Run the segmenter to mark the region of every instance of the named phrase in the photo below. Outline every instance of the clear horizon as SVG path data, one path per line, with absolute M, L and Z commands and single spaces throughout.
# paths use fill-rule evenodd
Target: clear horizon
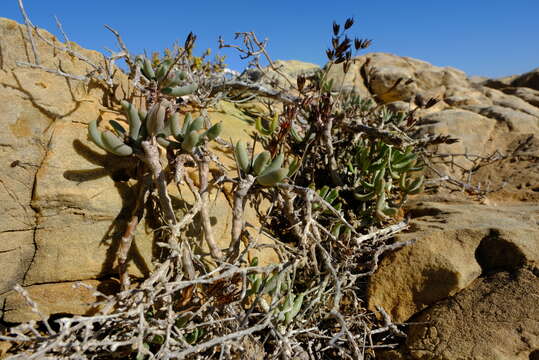
M 118 49 L 114 36 L 103 27 L 104 23 L 118 30 L 132 53 L 160 51 L 178 41 L 182 43 L 189 32 L 193 31 L 198 37 L 196 53 L 200 54 L 209 47 L 213 54 L 227 55 L 226 63 L 233 69 L 242 70 L 246 64 L 235 51 L 228 49 L 219 50 L 217 41 L 220 34 L 227 43 L 234 42 L 234 32 L 255 31 L 258 37 L 269 39 L 268 51 L 273 60 L 299 60 L 322 65 L 326 62 L 325 49 L 329 46 L 332 21 L 343 23 L 347 17 L 353 17 L 356 23 L 349 34 L 353 37 L 372 39 L 373 43 L 367 52 L 383 52 L 420 59 L 437 66 L 449 66 L 462 70 L 470 76 L 484 76 L 494 78 L 524 73 L 539 67 L 539 27 L 537 20 L 539 0 L 517 0 L 510 2 L 497 0 L 438 2 L 423 0 L 414 1 L 413 5 L 400 1 L 385 1 L 381 3 L 342 0 L 331 4 L 319 0 L 291 2 L 276 0 L 271 3 L 239 0 L 232 4 L 214 1 L 184 3 L 176 1 L 153 2 L 134 0 L 129 2 L 96 0 L 91 2 L 24 0 L 25 9 L 34 24 L 63 39 L 56 26 L 54 16 L 58 17 L 70 39 L 83 47 L 107 53 L 104 48 Z M 0 6 L 0 16 L 23 22 L 16 0 L 3 0 Z

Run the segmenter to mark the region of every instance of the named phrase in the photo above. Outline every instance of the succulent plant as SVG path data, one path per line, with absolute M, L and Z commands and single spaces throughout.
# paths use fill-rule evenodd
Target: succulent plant
M 289 325 L 296 317 L 299 313 L 303 304 L 305 293 L 301 293 L 297 295 L 291 292 L 287 296 L 285 302 L 280 310 L 280 314 L 284 314 L 284 321 L 285 325 Z M 280 316 L 277 320 L 283 320 Z
M 291 290 L 292 282 L 289 273 L 284 274 L 280 273 L 276 273 L 271 275 L 261 274 L 249 274 L 247 277 L 249 284 L 248 296 L 255 295 L 269 295 L 272 299 L 271 304 L 275 295 L 280 297 L 281 292 L 288 292 L 285 297 L 281 300 L 281 304 L 273 310 L 277 316 L 277 321 L 285 325 L 289 325 L 295 320 L 301 309 L 304 301 L 305 293 L 296 294 Z M 271 309 L 267 301 L 260 297 L 259 302 L 264 311 L 270 311 Z M 255 257 L 249 266 L 257 266 L 259 259 Z M 281 281 L 279 287 L 279 277 Z
M 156 135 L 164 130 L 165 126 L 165 122 L 167 109 L 170 104 L 168 101 L 164 100 L 153 104 L 148 111 L 145 124 L 148 135 L 152 136 Z
M 270 187 L 280 182 L 289 175 L 289 169 L 282 167 L 284 160 L 284 155 L 281 153 L 274 157 L 274 159 L 270 162 L 271 156 L 269 152 L 264 151 L 256 155 L 252 164 L 246 148 L 246 144 L 241 140 L 237 142 L 234 151 L 239 167 L 244 173 L 254 175 L 258 184 L 263 186 Z
M 187 75 L 185 72 L 175 68 L 173 61 L 169 58 L 162 60 L 155 68 L 150 60 L 143 56 L 138 56 L 136 62 L 140 68 L 143 75 L 150 81 L 154 81 L 156 82 L 161 93 L 168 96 L 175 97 L 179 97 L 192 94 L 198 89 L 198 85 L 194 83 L 186 84 Z
M 280 182 L 285 178 L 287 177 L 288 173 L 288 169 L 284 168 L 280 168 L 270 171 L 266 171 L 262 173 L 262 174 L 256 177 L 256 179 L 257 183 L 263 186 L 269 187 L 275 185 L 275 184 Z
M 194 148 L 200 145 L 204 141 L 212 141 L 218 137 L 222 130 L 222 123 L 220 122 L 213 125 L 205 131 L 202 131 L 204 124 L 204 117 L 198 117 L 193 120 L 190 112 L 185 115 L 183 126 L 180 126 L 179 113 L 175 113 L 171 115 L 167 125 L 162 132 L 158 135 L 158 139 L 162 145 L 166 147 L 171 146 L 177 148 L 181 148 L 187 152 L 192 152 Z M 164 139 L 171 134 L 177 142 Z
M 342 206 L 342 203 L 336 201 L 339 197 L 339 190 L 334 188 L 335 189 L 330 189 L 330 187 L 326 185 L 323 188 L 316 191 L 317 194 L 328 203 L 333 206 L 336 210 L 340 210 Z M 318 210 L 316 209 L 320 208 L 320 204 L 314 202 L 313 206 L 313 210 Z
M 88 130 L 90 139 L 98 146 L 106 151 L 119 156 L 129 156 L 133 154 L 133 148 L 125 143 L 124 140 L 117 136 L 109 130 L 105 130 L 104 132 L 99 131 L 97 127 L 97 119 L 89 123 Z
M 116 134 L 108 130 L 102 132 L 98 130 L 97 120 L 90 122 L 88 129 L 90 138 L 96 145 L 109 152 L 119 156 L 127 156 L 132 155 L 134 151 L 140 150 L 140 142 L 149 136 L 156 136 L 157 141 L 161 146 L 182 149 L 187 152 L 191 152 L 204 141 L 211 141 L 218 137 L 222 129 L 222 123 L 215 124 L 203 132 L 204 119 L 200 116 L 193 120 L 190 114 L 186 114 L 183 126 L 180 127 L 180 116 L 177 112 L 167 116 L 167 109 L 170 104 L 167 100 L 163 100 L 154 104 L 147 113 L 138 109 L 132 104 L 126 101 L 122 101 L 121 105 L 126 114 L 129 125 L 129 131 L 125 130 L 122 125 L 112 119 L 110 123 Z M 172 135 L 175 140 L 166 139 Z
M 259 153 L 254 160 L 253 165 L 253 174 L 259 176 L 262 172 L 267 166 L 271 158 L 271 155 L 269 151 L 264 151 L 260 153 Z
M 265 136 L 269 136 L 273 134 L 277 128 L 279 124 L 279 117 L 277 113 L 275 113 L 275 114 L 269 123 L 269 128 L 265 128 L 262 122 L 262 118 L 258 116 L 255 121 L 255 126 L 257 130 L 260 134 Z
M 262 174 L 272 172 L 281 168 L 284 161 L 284 155 L 283 153 L 279 153 L 264 169 L 262 173 Z
M 374 215 L 380 220 L 386 220 L 390 217 L 395 216 L 398 212 L 397 208 L 390 206 L 387 201 L 389 196 L 396 191 L 401 193 L 403 198 L 410 194 L 420 193 L 425 176 L 413 177 L 409 173 L 423 169 L 417 165 L 418 158 L 410 146 L 403 151 L 379 141 L 368 146 L 360 144 L 354 157 L 348 164 L 348 170 L 355 177 L 354 184 L 355 190 L 353 195 L 355 199 L 364 202 L 371 200 L 375 202 Z M 398 182 L 398 187 L 394 186 L 393 181 Z
M 177 97 L 179 97 L 194 93 L 197 89 L 199 87 L 195 84 L 189 84 L 189 85 L 170 87 L 166 87 L 161 90 L 162 93 L 166 95 Z
M 154 71 L 150 60 L 145 57 L 142 57 L 141 62 L 142 60 L 142 67 L 141 69 L 144 76 L 150 80 L 156 79 L 155 78 L 155 71 Z

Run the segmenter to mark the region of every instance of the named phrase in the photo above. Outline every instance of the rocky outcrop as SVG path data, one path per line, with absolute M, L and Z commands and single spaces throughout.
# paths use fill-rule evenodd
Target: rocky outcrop
M 351 68 L 344 78 L 345 87 L 349 89 L 353 88 L 358 94 L 371 96 L 379 102 L 388 104 L 397 101 L 411 102 L 417 95 L 423 99 L 435 96 L 441 100 L 457 101 L 458 98 L 465 98 L 469 103 L 485 101 L 485 97 L 474 83 L 470 82 L 464 72 L 450 67 L 438 67 L 421 60 L 382 53 L 371 53 L 354 59 Z M 343 82 L 341 66 L 334 66 L 330 77 L 335 77 L 335 87 Z
M 376 310 L 376 305 L 382 306 L 392 317 L 395 321 L 403 322 L 424 309 L 467 288 L 482 275 L 498 271 L 511 271 L 519 269 L 525 265 L 539 269 L 539 233 L 539 204 L 506 204 L 495 206 L 464 201 L 448 196 L 438 197 L 424 196 L 415 200 L 409 204 L 409 213 L 412 218 L 410 231 L 397 235 L 397 241 L 416 240 L 414 244 L 387 256 L 369 282 L 369 305 L 372 310 Z
M 539 260 L 539 94 L 534 88 L 535 71 L 497 81 L 470 81 L 463 72 L 448 68 L 440 68 L 421 61 L 384 54 L 368 54 L 357 61 L 362 64 L 363 81 L 371 97 L 395 110 L 408 110 L 431 95 L 441 101 L 433 108 L 419 111 L 418 135 L 427 133 L 449 135 L 460 139 L 459 143 L 437 146 L 438 153 L 447 155 L 432 160 L 441 175 L 456 178 L 490 191 L 479 202 L 460 193 L 449 194 L 442 189 L 438 194 L 421 195 L 407 205 L 412 218 L 409 231 L 396 236 L 396 241 L 416 240 L 414 244 L 387 255 L 368 283 L 368 307 L 375 312 L 379 305 L 397 322 L 413 322 L 409 338 L 400 351 L 386 352 L 384 359 L 527 359 L 537 355 L 537 339 L 539 334 L 533 314 L 539 313 L 538 302 L 520 295 L 539 287 L 537 275 Z M 364 94 L 364 86 L 354 89 Z M 512 305 L 521 300 L 524 305 Z M 509 301 L 502 305 L 505 295 Z M 520 319 L 530 319 L 519 324 Z
M 352 90 L 396 110 L 407 110 L 433 96 L 441 100 L 436 106 L 419 112 L 418 135 L 429 133 L 448 135 L 461 139 L 459 143 L 438 146 L 438 152 L 447 154 L 434 164 L 443 175 L 462 178 L 480 188 L 495 189 L 478 201 L 458 193 L 441 192 L 414 198 L 407 207 L 412 218 L 409 230 L 395 240 L 415 240 L 414 244 L 384 256 L 368 286 L 368 305 L 372 310 L 381 305 L 396 322 L 411 321 L 417 323 L 409 330 L 409 338 L 396 356 L 417 359 L 440 358 L 530 359 L 537 355 L 537 325 L 538 303 L 525 293 L 538 293 L 537 271 L 539 260 L 539 90 L 535 84 L 537 71 L 496 81 L 471 80 L 461 71 L 447 67 L 437 67 L 420 60 L 387 54 L 373 53 L 355 59 L 346 76 L 339 65 L 332 68 L 329 78 L 334 78 L 334 90 Z M 23 284 L 31 295 L 40 297 L 43 312 L 81 314 L 91 311 L 90 303 L 96 298 L 83 287 L 72 290 L 78 280 L 104 290 L 110 285 L 107 279 L 114 271 L 114 254 L 133 199 L 132 182 L 118 181 L 132 165 L 100 150 L 86 139 L 86 124 L 95 119 L 123 119 L 116 101 L 130 93 L 125 76 L 118 72 L 116 94 L 109 94 L 97 83 L 85 84 L 39 70 L 17 66 L 16 61 L 32 61 L 23 28 L 12 20 L 0 19 L 0 116 L 0 124 L 5 131 L 0 138 L 0 209 L 0 266 L 4 270 L 0 282 L 0 316 L 5 321 L 17 322 L 35 318 L 21 297 L 11 291 L 15 283 Z M 145 276 L 152 268 L 151 260 L 154 247 L 152 219 L 146 219 L 136 234 L 130 271 L 133 276 Z M 224 138 L 242 138 L 249 126 L 242 111 L 230 104 L 222 103 L 220 111 L 209 113 L 213 120 L 224 120 Z M 88 64 L 54 51 L 50 47 L 38 42 L 43 67 L 54 68 L 61 62 L 63 71 L 83 75 L 90 70 Z M 221 245 L 227 247 L 231 215 L 228 203 L 224 197 L 213 192 L 212 225 Z M 317 65 L 298 62 L 276 62 L 292 82 L 298 73 L 311 74 Z M 101 61 L 101 54 L 70 45 L 94 62 Z M 217 148 L 226 164 L 233 166 L 233 159 L 226 149 Z M 171 187 L 174 202 L 193 201 L 188 195 L 183 198 Z M 487 159 L 488 166 L 476 167 L 479 157 Z M 47 37 L 56 42 L 52 35 L 42 32 Z

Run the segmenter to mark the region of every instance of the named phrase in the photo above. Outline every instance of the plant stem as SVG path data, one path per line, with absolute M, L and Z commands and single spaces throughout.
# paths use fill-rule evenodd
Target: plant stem
M 177 220 L 173 209 L 171 200 L 167 190 L 167 183 L 166 176 L 159 159 L 159 151 L 155 141 L 155 136 L 149 141 L 142 141 L 141 145 L 145 153 L 144 161 L 149 165 L 153 176 L 154 183 L 158 191 L 158 196 L 161 209 L 164 214 L 165 220 L 169 226 L 173 226 L 177 224 Z M 183 268 L 189 279 L 195 278 L 195 272 L 190 252 L 186 247 L 182 247 L 181 254 Z M 169 237 L 168 242 L 171 250 L 180 253 L 178 242 L 175 235 Z
M 143 208 L 148 188 L 143 179 L 140 180 L 137 201 L 130 220 L 127 225 L 124 233 L 121 239 L 120 245 L 117 252 L 117 256 L 119 268 L 119 274 L 122 290 L 128 289 L 130 284 L 127 268 L 127 258 L 137 226 L 143 214 L 144 210 Z
M 200 186 L 199 192 L 200 194 L 202 205 L 200 211 L 201 221 L 204 232 L 204 236 L 209 248 L 211 254 L 214 258 L 219 259 L 223 258 L 223 254 L 215 241 L 212 230 L 208 208 L 209 190 L 208 186 L 209 164 L 209 160 L 207 155 L 202 155 L 198 162 Z
M 234 194 L 233 211 L 233 218 L 231 242 L 229 249 L 229 260 L 232 261 L 238 256 L 240 247 L 241 237 L 244 227 L 244 207 L 245 199 L 256 178 L 249 174 L 244 179 L 240 179 L 236 190 Z

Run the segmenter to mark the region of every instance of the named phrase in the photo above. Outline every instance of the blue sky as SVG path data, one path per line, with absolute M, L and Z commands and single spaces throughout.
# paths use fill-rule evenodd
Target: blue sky
M 190 30 L 198 36 L 197 48 L 200 53 L 208 47 L 216 53 L 227 55 L 227 64 L 239 71 L 244 66 L 235 52 L 216 49 L 219 34 L 226 40 L 233 41 L 234 33 L 240 31 L 255 31 L 260 38 L 269 38 L 269 51 L 273 59 L 294 59 L 323 64 L 326 60 L 324 51 L 329 45 L 332 20 L 343 21 L 352 15 L 356 21 L 350 35 L 374 40 L 369 51 L 384 52 L 413 57 L 441 66 L 453 66 L 473 75 L 497 77 L 526 72 L 539 66 L 539 0 L 453 0 L 449 1 L 429 0 L 384 0 L 380 1 L 316 0 L 261 1 L 255 0 L 210 1 L 134 0 L 24 0 L 25 8 L 34 23 L 57 35 L 54 14 L 59 18 L 70 38 L 84 47 L 102 51 L 106 47 L 116 49 L 114 37 L 102 25 L 107 24 L 119 30 L 132 53 L 150 52 L 163 49 L 177 40 L 183 41 Z M 0 0 L 0 16 L 23 22 L 16 0 Z

